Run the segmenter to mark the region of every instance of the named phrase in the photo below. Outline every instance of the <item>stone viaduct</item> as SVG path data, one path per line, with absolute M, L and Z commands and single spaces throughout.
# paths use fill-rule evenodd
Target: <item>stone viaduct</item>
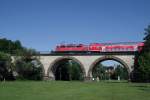
M 120 63 L 126 68 L 128 72 L 129 78 L 130 80 L 130 73 L 133 71 L 134 67 L 135 52 L 121 52 L 123 53 L 119 52 L 121 53 L 110 53 L 94 54 L 75 54 L 77 55 L 73 54 L 60 54 L 54 55 L 56 54 L 41 54 L 39 57 L 39 59 L 43 65 L 44 69 L 43 74 L 44 74 L 44 78 L 50 80 L 55 80 L 55 72 L 53 70 L 59 62 L 66 59 L 67 60 L 72 60 L 78 63 L 81 67 L 82 71 L 84 74 L 84 79 L 87 80 L 91 80 L 92 78 L 92 70 L 95 65 L 99 62 L 107 60 L 112 60 L 116 61 Z

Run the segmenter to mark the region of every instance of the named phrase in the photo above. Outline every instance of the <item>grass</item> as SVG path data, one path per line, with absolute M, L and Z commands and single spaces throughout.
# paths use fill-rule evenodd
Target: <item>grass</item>
M 150 84 L 146 83 L 126 83 L 108 82 L 75 82 L 51 81 L 38 81 L 40 82 L 32 81 L 16 81 L 14 82 L 0 82 L 0 100 L 150 100 Z

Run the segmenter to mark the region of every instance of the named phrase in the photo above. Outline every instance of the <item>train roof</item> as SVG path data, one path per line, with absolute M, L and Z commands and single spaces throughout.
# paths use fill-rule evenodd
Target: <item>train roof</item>
M 102 43 L 100 44 L 107 45 L 135 45 L 140 43 L 144 43 L 142 42 L 119 42 L 115 43 Z
M 91 43 L 88 45 L 93 45 L 91 44 L 96 45 L 136 45 L 144 42 L 117 42 L 115 43 Z M 88 46 L 84 44 L 59 44 L 61 45 L 57 45 L 60 46 Z

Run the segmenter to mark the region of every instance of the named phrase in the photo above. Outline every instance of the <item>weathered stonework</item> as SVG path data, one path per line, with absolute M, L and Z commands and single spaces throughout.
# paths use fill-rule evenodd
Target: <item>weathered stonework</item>
M 119 62 L 125 66 L 123 67 L 126 67 L 130 77 L 130 74 L 133 70 L 134 63 L 134 59 L 135 55 L 119 55 L 115 54 L 117 55 L 65 55 L 67 56 L 63 55 L 64 56 L 60 55 L 41 55 L 39 59 L 43 65 L 44 67 L 44 78 L 47 79 L 51 80 L 55 80 L 55 77 L 53 71 L 52 73 L 52 68 L 54 65 L 55 64 L 64 59 L 71 59 L 75 61 L 80 64 L 82 70 L 84 74 L 85 80 L 91 80 L 92 78 L 92 70 L 95 64 L 96 64 L 101 61 L 108 60 L 114 60 L 118 62 Z

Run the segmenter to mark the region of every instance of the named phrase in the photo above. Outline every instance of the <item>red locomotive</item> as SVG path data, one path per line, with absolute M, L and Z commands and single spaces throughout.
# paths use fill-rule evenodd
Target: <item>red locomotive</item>
M 86 46 L 82 44 L 69 44 L 65 45 L 60 45 L 56 47 L 55 51 L 63 52 L 64 50 L 64 52 L 67 51 L 88 51 L 88 46 Z
M 139 51 L 139 53 L 142 49 L 144 45 L 144 43 L 142 42 L 124 42 L 120 43 L 93 43 L 89 45 L 79 44 L 73 44 L 59 45 L 56 47 L 55 52 L 119 52 L 134 51 Z

